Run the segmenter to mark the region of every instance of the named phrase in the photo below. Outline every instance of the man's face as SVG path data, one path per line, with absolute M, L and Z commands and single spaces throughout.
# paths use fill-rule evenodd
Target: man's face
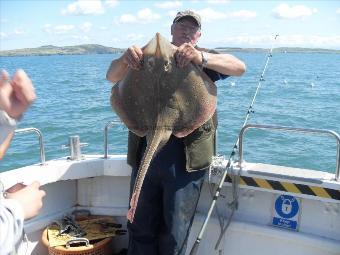
M 195 46 L 197 42 L 201 35 L 201 33 L 199 28 L 197 24 L 192 18 L 188 17 L 184 17 L 177 22 L 172 25 L 171 30 L 172 38 L 172 42 L 175 46 L 179 46 L 183 44 L 184 43 L 191 43 Z

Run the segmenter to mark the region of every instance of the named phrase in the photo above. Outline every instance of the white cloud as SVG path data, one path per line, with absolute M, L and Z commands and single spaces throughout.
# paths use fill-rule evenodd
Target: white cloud
M 140 40 L 144 38 L 144 35 L 142 34 L 133 34 L 135 33 L 127 35 L 127 40 L 130 41 L 136 41 Z
M 117 43 L 121 41 L 119 38 L 114 37 L 114 38 L 111 39 L 112 44 L 113 43 Z
M 92 23 L 88 22 L 84 22 L 83 24 L 79 25 L 79 27 L 78 28 L 73 25 L 56 25 L 52 26 L 51 24 L 45 24 L 43 27 L 43 31 L 44 31 L 49 34 L 66 34 L 78 32 L 83 33 L 87 33 L 91 30 L 93 26 Z M 85 35 L 81 35 L 84 36 L 85 39 Z
M 52 29 L 51 31 L 51 25 L 49 24 L 45 24 L 43 28 L 43 32 L 44 31 L 47 33 L 51 33 Z
M 124 14 L 120 17 L 119 22 L 124 23 L 137 23 L 137 19 L 136 16 L 135 16 L 131 14 Z
M 307 17 L 317 12 L 317 9 L 315 8 L 309 8 L 303 5 L 300 5 L 290 6 L 287 4 L 280 4 L 280 5 L 276 7 L 273 11 L 274 18 L 275 17 L 281 19 L 298 19 Z
M 161 18 L 161 17 L 159 14 L 155 13 L 152 12 L 148 7 L 137 12 L 137 15 L 128 14 L 124 14 L 119 18 L 119 22 L 122 23 L 141 23 L 143 24 L 150 23 Z
M 240 35 L 238 36 L 229 36 L 223 39 L 222 42 L 233 46 L 242 46 L 246 45 L 249 47 L 257 47 L 260 45 L 268 43 L 269 41 L 273 41 L 274 36 L 268 35 L 257 36 L 253 35 Z
M 128 34 L 124 37 L 113 37 L 109 40 L 109 44 L 120 45 L 125 45 L 123 46 L 124 48 L 127 44 L 128 43 L 129 45 L 134 44 L 140 44 L 142 39 L 143 40 L 145 39 L 145 35 L 136 33 L 130 33 L 132 34 Z M 116 47 L 120 47 L 122 46 L 118 46 Z M 115 47 L 114 45 L 113 47 Z
M 169 16 L 174 19 L 177 13 L 177 11 L 173 10 L 168 12 L 168 16 Z
M 25 34 L 25 31 L 24 31 L 20 29 L 15 29 L 13 33 L 15 35 L 21 35 Z
M 143 9 L 139 11 L 138 10 L 137 16 L 142 22 L 143 20 L 147 22 L 150 22 L 161 18 L 161 16 L 159 14 L 153 13 L 150 9 L 147 8 Z
M 231 2 L 228 0 L 208 0 L 207 3 L 210 4 L 225 4 Z
M 118 5 L 119 4 L 118 0 L 106 0 L 105 3 L 107 5 L 110 7 L 114 7 Z
M 90 38 L 88 36 L 84 35 L 72 35 L 71 37 L 76 40 L 79 41 L 83 42 L 81 43 L 88 42 L 90 41 Z
M 196 12 L 200 15 L 203 21 L 203 23 L 206 22 L 214 21 L 215 20 L 219 20 L 227 18 L 227 15 L 225 13 L 216 11 L 210 8 L 207 8 L 203 9 L 195 11 Z
M 105 30 L 103 31 L 108 30 L 108 27 L 104 26 L 100 26 L 99 29 L 101 30 Z
M 295 34 L 291 35 L 282 35 L 278 37 L 274 41 L 275 35 L 263 35 L 259 36 L 255 35 L 249 35 L 229 36 L 219 41 L 216 41 L 215 43 L 232 46 L 239 47 L 260 47 L 269 48 L 273 46 L 275 47 L 300 47 L 323 48 L 330 48 L 339 49 L 340 41 L 340 36 L 328 36 L 306 35 L 300 35 Z
M 336 11 L 337 14 L 340 14 L 340 9 L 339 7 Z
M 43 28 L 44 31 L 50 34 L 66 34 L 71 32 L 74 31 L 75 28 L 74 25 L 61 25 L 53 26 L 49 24 L 45 24 Z
M 285 35 L 278 37 L 278 42 L 280 46 L 287 47 L 304 47 L 323 48 L 335 48 L 339 49 L 340 41 L 340 36 L 335 35 L 331 36 L 306 35 Z
M 155 4 L 156 7 L 163 9 L 168 9 L 177 8 L 182 6 L 182 3 L 179 1 L 163 1 L 165 2 L 160 2 Z
M 19 38 L 28 34 L 27 29 L 26 31 L 20 28 L 16 28 L 12 31 L 4 33 L 6 32 L 0 32 L 0 38 L 3 39 L 8 39 Z
M 251 11 L 247 10 L 243 10 L 232 12 L 227 13 L 219 11 L 216 11 L 211 8 L 204 8 L 206 9 L 196 10 L 194 11 L 201 15 L 202 21 L 202 23 L 225 19 L 229 18 L 234 19 L 247 19 L 254 18 L 257 16 L 256 12 Z
M 66 34 L 74 30 L 75 26 L 74 28 L 74 25 L 59 25 L 54 27 L 54 32 L 57 34 Z
M 88 22 L 85 22 L 81 25 L 80 26 L 81 32 L 82 30 L 85 34 L 86 33 L 90 31 L 92 27 L 92 23 Z
M 239 10 L 241 11 L 237 11 L 229 13 L 228 16 L 234 18 L 248 19 L 255 18 L 257 15 L 257 13 L 253 11 L 243 10 Z
M 0 32 L 0 38 L 2 39 L 6 39 L 8 36 L 6 33 L 2 32 Z
M 61 13 L 64 15 L 99 15 L 104 13 L 104 11 L 101 0 L 79 0 L 75 2 L 68 5 L 67 8 L 62 10 Z

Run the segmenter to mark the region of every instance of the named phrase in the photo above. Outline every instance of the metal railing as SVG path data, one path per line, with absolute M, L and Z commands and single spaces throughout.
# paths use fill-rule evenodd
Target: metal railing
M 35 128 L 22 128 L 24 129 L 19 129 L 15 130 L 15 133 L 28 133 L 33 132 L 37 134 L 39 138 L 40 150 L 40 157 L 41 165 L 44 165 L 45 163 L 45 152 L 43 138 L 42 132 L 39 129 Z
M 121 124 L 121 122 L 117 120 L 109 122 L 108 122 L 105 127 L 104 130 L 104 158 L 107 159 L 108 157 L 108 132 L 109 128 L 110 128 L 117 124 Z
M 263 129 L 276 130 L 292 132 L 305 133 L 317 134 L 326 135 L 334 137 L 337 141 L 337 156 L 336 163 L 335 180 L 339 182 L 340 168 L 340 138 L 339 134 L 331 130 L 318 129 L 298 128 L 289 127 L 283 126 L 261 125 L 253 124 L 248 124 L 241 129 L 239 136 L 239 164 L 241 165 L 243 161 L 243 142 L 244 136 L 246 131 L 250 129 Z

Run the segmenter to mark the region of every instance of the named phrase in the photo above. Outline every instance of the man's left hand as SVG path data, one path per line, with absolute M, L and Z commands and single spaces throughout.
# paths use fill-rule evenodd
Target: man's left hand
M 191 62 L 195 63 L 196 64 L 200 64 L 202 63 L 202 59 L 201 52 L 196 49 L 195 48 L 191 43 L 185 43 L 178 47 L 176 53 L 175 52 L 175 57 L 177 64 L 180 68 L 182 68 L 186 66 Z

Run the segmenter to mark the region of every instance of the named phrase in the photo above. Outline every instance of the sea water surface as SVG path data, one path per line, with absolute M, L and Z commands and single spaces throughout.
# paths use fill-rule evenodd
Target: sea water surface
M 117 118 L 111 109 L 109 98 L 112 84 L 104 79 L 109 63 L 120 55 L 108 55 L 39 56 L 25 57 L 0 57 L 0 68 L 5 69 L 12 75 L 18 67 L 24 69 L 32 79 L 38 98 L 22 119 L 18 128 L 34 127 L 40 129 L 43 135 L 47 160 L 69 155 L 68 149 L 62 149 L 62 145 L 67 145 L 69 136 L 79 135 L 82 143 L 89 143 L 87 147 L 81 148 L 84 154 L 103 154 L 103 131 L 106 124 Z M 296 53 L 276 53 L 271 59 L 253 108 L 254 112 L 247 123 L 277 125 L 334 130 L 340 134 L 340 54 Z M 258 162 L 334 172 L 336 165 L 336 141 L 331 137 L 257 130 L 250 130 L 245 137 L 245 160 L 249 162 Z M 218 115 L 219 121 L 218 152 L 228 157 L 236 141 L 257 86 L 267 57 L 267 53 L 247 53 L 235 52 L 234 54 L 247 64 L 247 73 L 241 77 L 233 77 L 217 82 L 218 90 Z M 0 172 L 39 162 L 39 145 L 37 137 L 34 133 L 16 135 L 6 156 L 0 163 Z M 109 154 L 125 154 L 127 149 L 127 130 L 122 125 L 113 127 L 109 133 Z

